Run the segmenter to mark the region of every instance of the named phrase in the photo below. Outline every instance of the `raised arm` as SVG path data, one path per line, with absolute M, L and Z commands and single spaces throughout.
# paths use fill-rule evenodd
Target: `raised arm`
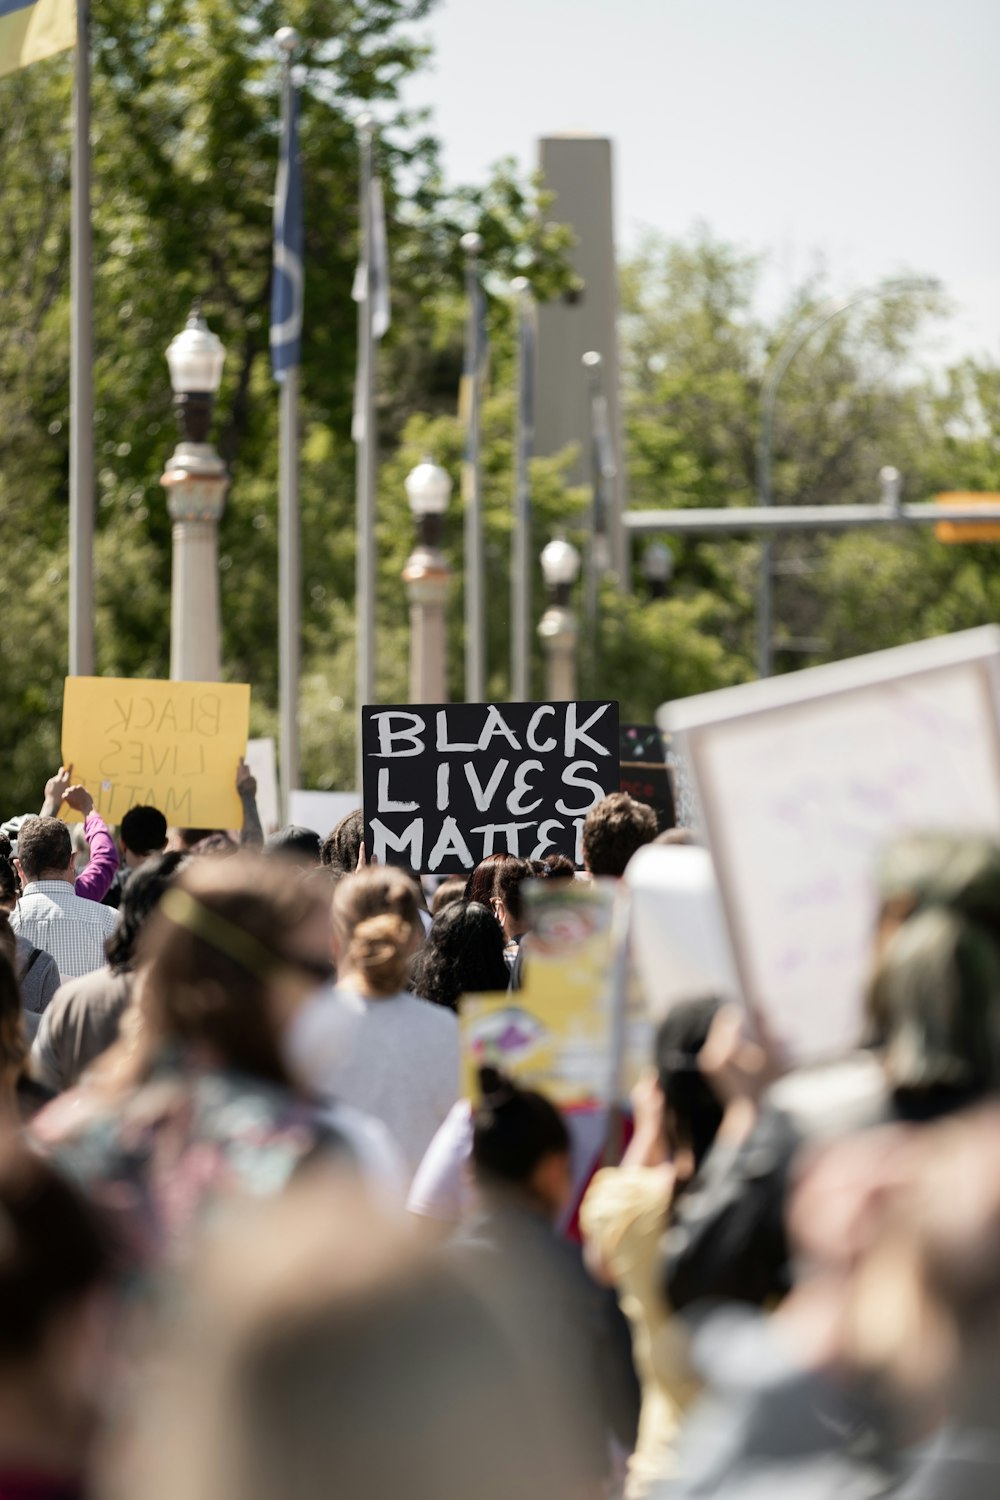
M 91 794 L 82 786 L 69 786 L 62 796 L 66 804 L 84 814 L 84 834 L 90 850 L 90 859 L 86 868 L 76 881 L 74 888 L 77 896 L 100 903 L 110 888 L 119 865 L 119 855 L 113 839 L 101 815 L 95 811 Z
M 247 763 L 242 758 L 237 766 L 236 787 L 242 804 L 243 818 L 240 836 L 240 848 L 261 848 L 265 842 L 256 802 L 256 781 Z
M 72 782 L 72 764 L 67 767 L 60 765 L 58 772 L 49 778 L 45 785 L 44 799 L 40 812 L 40 816 L 58 816 L 64 797 Z

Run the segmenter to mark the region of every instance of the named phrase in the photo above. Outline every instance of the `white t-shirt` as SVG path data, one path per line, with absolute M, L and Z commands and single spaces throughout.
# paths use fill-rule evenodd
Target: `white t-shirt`
M 432 1141 L 415 1175 L 407 1199 L 407 1209 L 413 1214 L 456 1226 L 469 1212 L 475 1194 L 469 1167 L 473 1139 L 471 1103 L 467 1100 L 459 1100 L 453 1107 Z
M 338 985 L 313 1002 L 297 1019 L 290 1042 L 290 1061 L 307 1085 L 319 1094 L 361 1110 L 385 1124 L 411 1177 L 459 1094 L 460 1069 L 459 1028 L 455 1014 L 406 992 L 383 998 L 367 998 Z

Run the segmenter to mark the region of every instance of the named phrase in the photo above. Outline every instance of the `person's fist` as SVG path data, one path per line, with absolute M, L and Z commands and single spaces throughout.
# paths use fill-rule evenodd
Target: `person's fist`
M 236 789 L 241 795 L 245 793 L 256 796 L 257 783 L 249 766 L 242 757 L 238 763 L 236 778 Z
M 72 765 L 65 767 L 60 765 L 58 772 L 47 780 L 45 787 L 45 801 L 56 806 L 61 804 L 71 784 Z
M 86 818 L 94 810 L 94 801 L 92 796 L 83 785 L 74 785 L 68 787 L 63 794 L 62 800 L 70 807 L 79 812 Z

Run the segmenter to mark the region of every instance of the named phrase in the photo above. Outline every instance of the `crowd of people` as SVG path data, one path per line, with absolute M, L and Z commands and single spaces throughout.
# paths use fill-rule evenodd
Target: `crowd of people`
M 295 826 L 264 837 L 247 768 L 239 766 L 242 830 L 170 828 L 156 807 L 135 807 L 110 831 L 68 766 L 48 780 L 40 813 L 9 818 L 0 839 L 0 1500 L 310 1500 L 337 1493 L 375 1500 L 610 1500 L 614 1498 L 981 1500 L 1000 1491 L 1000 1101 L 1000 849 L 986 839 L 909 836 L 886 853 L 873 932 L 864 1028 L 855 1053 L 810 1069 L 790 1067 L 764 1023 L 713 993 L 693 991 L 659 1018 L 649 1069 L 633 1090 L 626 1118 L 582 1119 L 488 1065 L 469 1099 L 462 1096 L 459 1018 L 464 995 L 519 990 L 532 963 L 524 891 L 528 881 L 621 880 L 640 847 L 669 862 L 695 835 L 658 832 L 653 810 L 617 792 L 586 815 L 581 872 L 559 855 L 538 862 L 498 853 L 430 890 L 413 871 L 367 863 L 360 809 L 323 838 Z

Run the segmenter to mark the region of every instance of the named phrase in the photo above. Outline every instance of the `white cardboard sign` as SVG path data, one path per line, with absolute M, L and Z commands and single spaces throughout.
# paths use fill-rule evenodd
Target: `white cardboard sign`
M 361 808 L 361 798 L 357 792 L 337 792 L 293 790 L 290 795 L 289 822 L 312 829 L 324 839 L 345 815 Z
M 275 742 L 273 737 L 248 739 L 245 759 L 257 783 L 256 801 L 261 822 L 265 835 L 273 834 L 281 825 L 276 766 Z
M 675 734 L 693 772 L 742 990 L 795 1058 L 815 1058 L 840 1052 L 858 1042 L 877 904 L 875 877 L 878 856 L 889 840 L 905 832 L 944 830 L 1000 834 L 1000 629 L 987 627 L 664 705 L 657 716 L 660 727 Z

